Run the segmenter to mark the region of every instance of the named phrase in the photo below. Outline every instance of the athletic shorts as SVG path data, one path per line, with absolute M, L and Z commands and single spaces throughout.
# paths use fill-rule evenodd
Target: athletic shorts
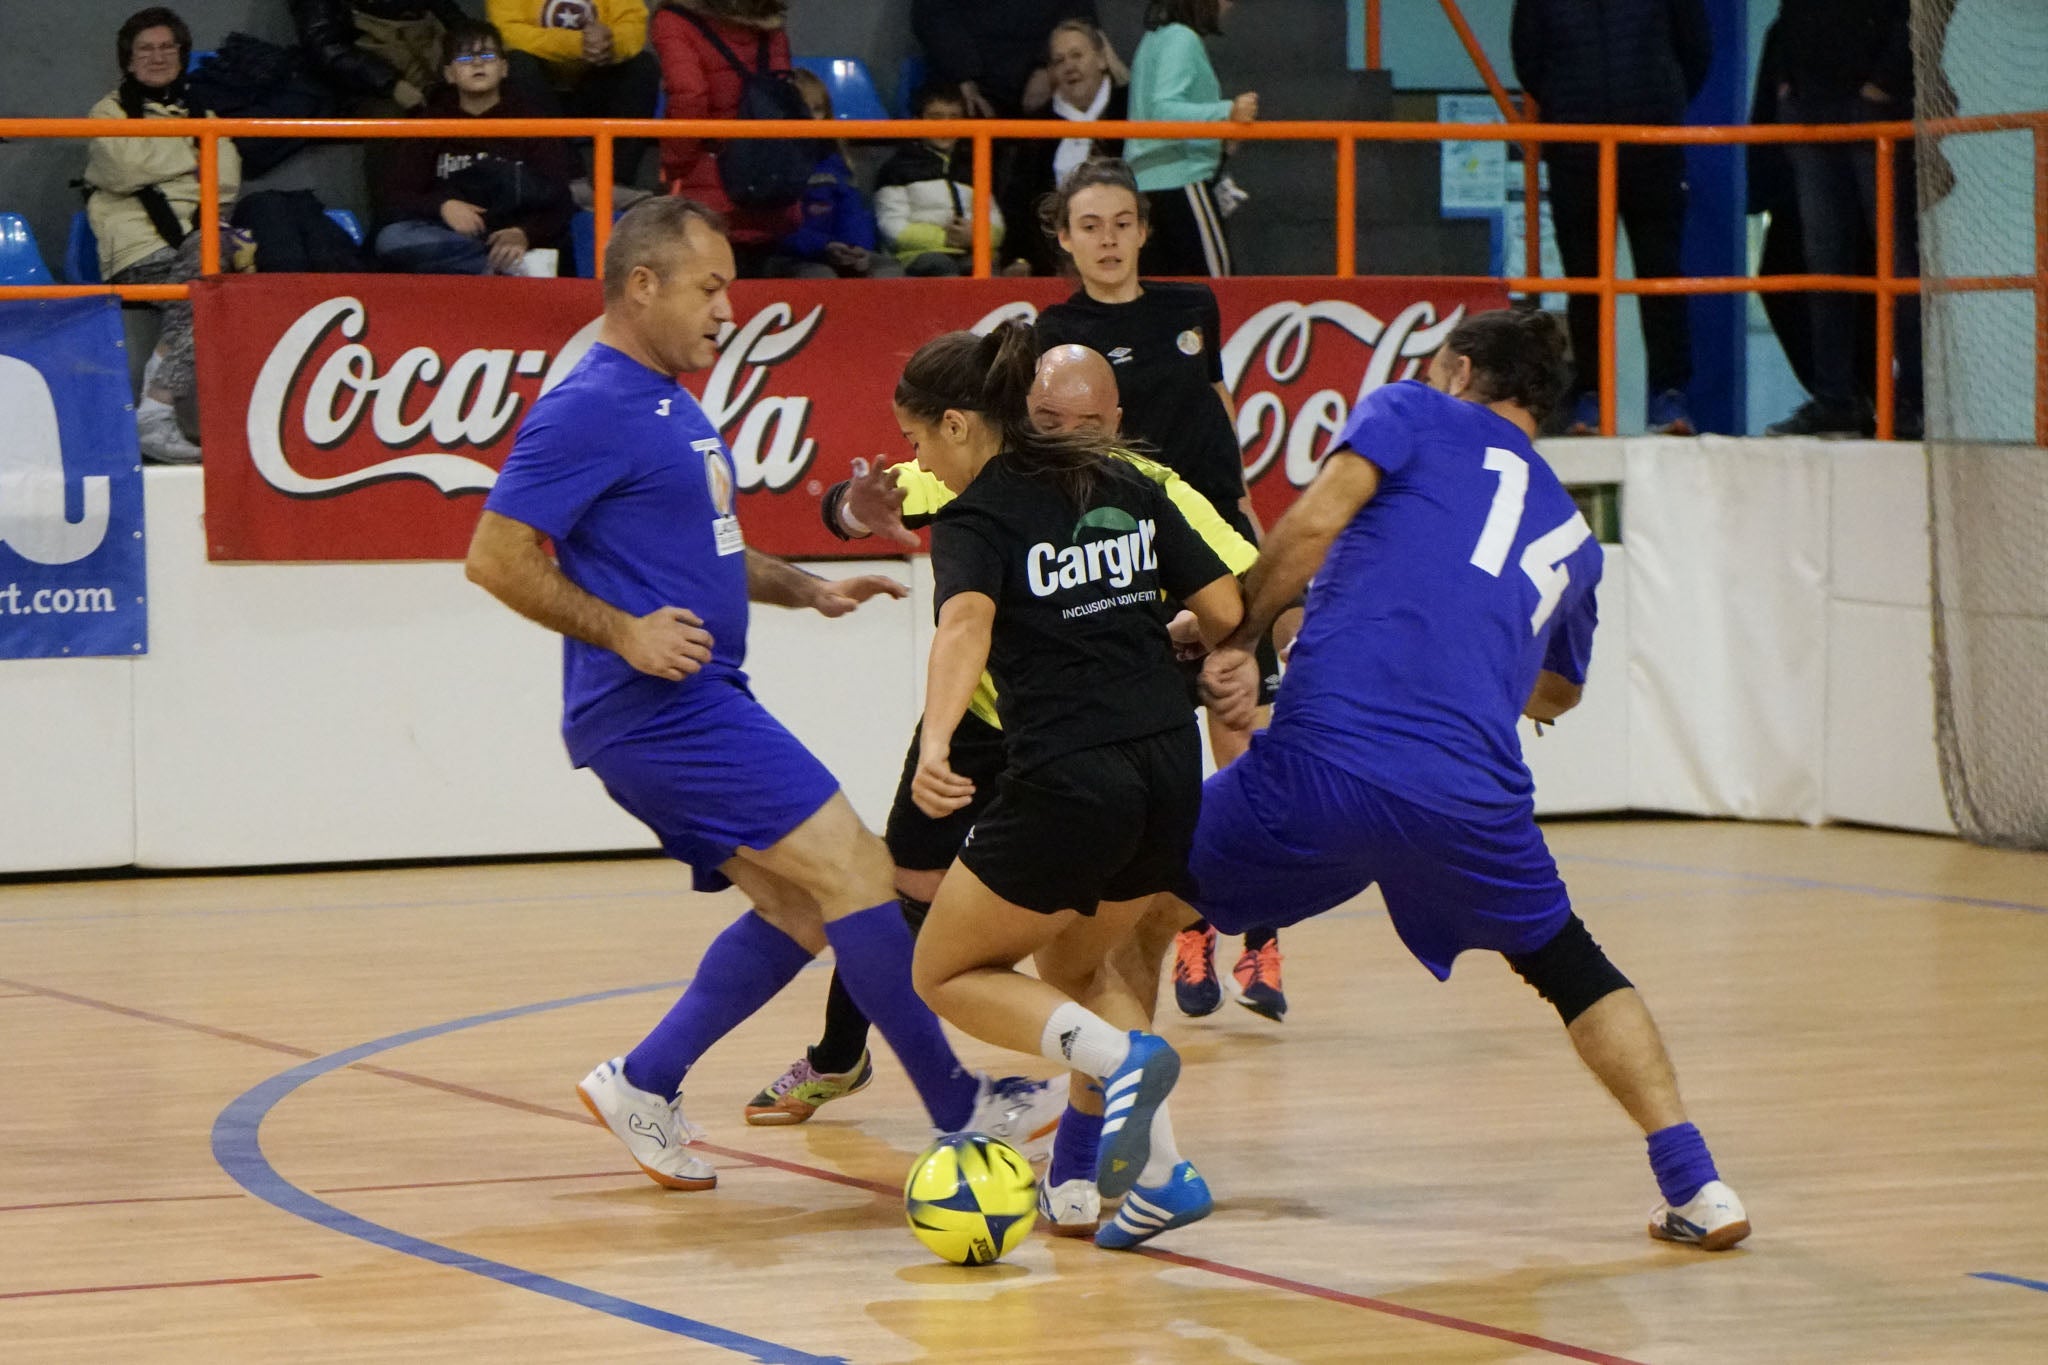
M 1206 782 L 1191 867 L 1196 886 L 1193 904 L 1221 932 L 1233 935 L 1259 926 L 1284 927 L 1333 908 L 1378 882 L 1396 931 L 1409 951 L 1440 979 L 1448 979 L 1455 956 L 1471 948 L 1518 955 L 1544 946 L 1572 914 L 1568 894 L 1529 808 L 1462 817 L 1446 815 L 1383 790 L 1311 754 L 1260 733 L 1246 754 Z
M 912 796 L 912 785 L 921 754 L 921 726 L 914 730 L 885 829 L 885 840 L 895 866 L 914 871 L 942 871 L 952 865 L 976 820 L 994 798 L 998 782 L 1006 766 L 1006 748 L 1003 732 L 969 711 L 954 732 L 948 762 L 955 773 L 975 783 L 974 796 L 965 807 L 935 820 L 917 807 Z
M 776 844 L 823 806 L 839 788 L 836 778 L 737 681 L 719 682 L 717 689 L 687 708 L 672 708 L 588 757 L 587 763 L 617 804 L 653 829 L 668 855 L 693 868 L 693 886 L 700 891 L 720 891 L 731 884 L 719 870 L 741 848 L 760 850 Z
M 1203 793 L 1198 733 L 1191 719 L 1186 725 L 1153 736 L 1083 749 L 1021 773 L 1005 772 L 997 782 L 995 798 L 967 836 L 959 860 L 996 894 L 1015 905 L 1048 914 L 1070 909 L 1093 915 L 1099 902 L 1132 900 L 1160 892 L 1188 893 L 1187 860 Z
M 1281 678 L 1281 667 L 1270 629 L 1257 640 L 1254 652 L 1259 674 L 1258 705 L 1271 705 L 1277 694 Z M 1235 503 L 1227 507 L 1218 507 L 1217 511 L 1239 534 L 1256 545 L 1260 539 L 1251 521 Z

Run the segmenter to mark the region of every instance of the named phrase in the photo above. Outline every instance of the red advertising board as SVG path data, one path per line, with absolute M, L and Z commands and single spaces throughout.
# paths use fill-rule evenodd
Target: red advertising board
M 573 366 L 594 338 L 602 298 L 594 281 L 415 276 L 251 276 L 205 280 L 194 285 L 210 558 L 217 560 L 425 560 L 462 558 L 484 497 L 528 407 Z M 740 516 L 750 544 L 777 555 L 829 557 L 873 552 L 832 538 L 819 523 L 820 497 L 857 456 L 907 459 L 888 404 L 902 362 L 930 336 L 1023 315 L 1068 296 L 1059 280 L 744 281 L 733 287 L 736 321 L 712 370 L 684 378 L 732 449 L 741 484 Z M 1504 305 L 1505 290 L 1487 280 L 1248 278 L 1218 281 L 1224 364 L 1256 505 L 1270 521 L 1310 479 L 1330 437 L 1364 391 L 1412 374 L 1464 312 Z

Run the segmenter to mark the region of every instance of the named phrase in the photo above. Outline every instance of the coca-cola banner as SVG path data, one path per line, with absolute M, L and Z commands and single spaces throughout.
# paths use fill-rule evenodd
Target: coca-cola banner
M 529 405 L 568 372 L 595 338 L 602 297 L 595 281 L 401 276 L 239 275 L 194 285 L 210 557 L 216 560 L 406 560 L 462 558 L 483 499 Z M 780 555 L 828 557 L 873 552 L 829 536 L 818 517 L 821 496 L 857 456 L 907 458 L 888 403 L 902 363 L 926 339 L 952 328 L 982 328 L 1067 297 L 1058 280 L 742 281 L 732 289 L 737 317 L 712 370 L 684 377 L 731 448 L 740 479 L 740 518 L 750 545 Z M 1352 404 L 1377 385 L 1413 374 L 1465 312 L 1504 305 L 1505 290 L 1489 280 L 1250 278 L 1216 282 L 1223 328 L 1223 363 L 1257 507 L 1270 522 L 1306 483 Z

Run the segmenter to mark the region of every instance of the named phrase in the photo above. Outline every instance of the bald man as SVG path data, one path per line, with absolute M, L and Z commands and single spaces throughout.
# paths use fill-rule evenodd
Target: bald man
M 951 744 L 950 765 L 974 784 L 975 799 L 962 809 L 936 821 L 919 810 L 909 795 L 919 759 L 918 734 L 914 731 L 884 839 L 895 864 L 895 887 L 914 932 L 1005 767 L 1005 750 L 993 681 L 984 673 Z M 829 993 L 822 1039 L 746 1107 L 746 1121 L 759 1126 L 803 1123 L 822 1105 L 866 1087 L 873 1075 L 866 1045 L 869 1021 L 835 976 Z M 828 490 L 822 511 L 828 528 L 843 540 L 878 536 L 910 550 L 921 545 L 917 533 L 953 495 L 935 476 L 911 461 L 885 467 L 879 459 L 853 461 L 854 477 Z M 1114 371 L 1104 357 L 1083 345 L 1061 345 L 1043 354 L 1027 405 L 1033 424 L 1046 431 L 1116 430 L 1122 417 Z M 1077 1096 L 1097 1113 L 1070 1108 L 1061 1121 L 1052 1166 L 1041 1192 L 1041 1212 L 1056 1235 L 1093 1236 L 1100 1213 L 1093 1177 L 1095 1152 L 1082 1136 L 1099 1128 L 1099 1091 L 1093 1099 Z M 1256 559 L 1256 548 L 1220 516 L 1212 504 L 1169 469 L 1130 451 L 1118 455 L 1158 482 L 1188 522 L 1234 573 L 1243 574 Z M 1149 930 L 1133 949 L 1129 970 L 1156 990 L 1161 956 L 1179 923 L 1165 923 L 1163 935 Z

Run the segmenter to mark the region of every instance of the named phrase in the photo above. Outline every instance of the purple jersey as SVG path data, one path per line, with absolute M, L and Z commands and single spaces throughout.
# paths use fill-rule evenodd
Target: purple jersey
M 486 502 L 486 509 L 531 526 L 551 537 L 563 574 L 586 592 L 635 617 L 669 604 L 694 611 L 714 638 L 713 658 L 700 672 L 678 683 L 642 673 L 611 651 L 573 639 L 564 640 L 563 731 L 572 761 L 582 766 L 591 754 L 670 708 L 698 705 L 742 678 L 749 609 L 744 548 L 734 510 L 736 472 L 722 441 L 692 395 L 674 380 L 605 345 L 596 343 L 562 383 L 536 401 Z
M 1447 814 L 1530 804 L 1533 788 L 1515 728 L 1541 669 L 1583 683 L 1596 619 L 1594 594 L 1603 554 L 1570 496 L 1518 427 L 1481 405 L 1449 397 L 1415 381 L 1376 389 L 1359 405 L 1333 447 L 1367 459 L 1382 472 L 1378 493 L 1338 535 L 1308 594 L 1305 619 L 1276 703 L 1272 737 L 1310 751 L 1387 791 Z

